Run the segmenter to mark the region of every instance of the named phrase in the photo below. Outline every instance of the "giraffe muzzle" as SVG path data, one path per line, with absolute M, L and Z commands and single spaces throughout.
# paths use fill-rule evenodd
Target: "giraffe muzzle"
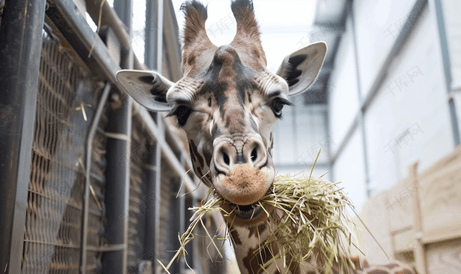
M 270 188 L 274 179 L 275 173 L 271 160 L 261 140 L 255 138 L 240 142 L 229 140 L 221 142 L 214 148 L 213 162 L 214 166 L 212 170 L 213 184 L 217 191 L 228 201 L 234 204 L 244 206 L 253 204 L 259 201 Z
M 234 168 L 242 164 L 247 164 L 256 169 L 260 169 L 266 166 L 268 160 L 266 150 L 262 141 L 256 138 L 252 138 L 244 141 L 240 140 L 235 141 L 231 139 L 228 139 L 221 142 L 214 148 L 214 161 L 216 172 L 219 174 L 226 174 L 228 177 Z

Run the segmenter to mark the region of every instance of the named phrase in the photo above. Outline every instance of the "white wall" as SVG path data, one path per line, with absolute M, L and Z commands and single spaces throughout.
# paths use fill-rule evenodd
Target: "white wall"
M 346 136 L 347 131 L 358 113 L 359 107 L 359 99 L 357 82 L 356 67 L 354 55 L 354 50 L 353 39 L 350 20 L 347 21 L 346 30 L 341 40 L 335 61 L 334 70 L 331 75 L 329 97 L 329 116 L 330 132 L 332 139 L 332 154 L 336 153 L 337 149 L 340 144 L 342 139 Z
M 393 62 L 390 69 L 375 98 L 365 111 L 364 125 L 370 186 L 372 193 L 389 188 L 408 174 L 408 168 L 414 161 L 419 161 L 419 169 L 424 170 L 454 150 L 454 143 L 451 126 L 440 44 L 435 13 L 429 11 L 430 5 L 426 5 L 421 11 L 414 27 L 403 49 Z M 398 33 L 397 29 L 386 37 L 385 31 L 387 27 L 400 19 L 405 19 L 416 1 L 372 1 L 356 0 L 354 5 L 357 39 L 359 72 L 363 99 L 370 88 Z M 329 127 L 333 142 L 334 153 L 359 111 L 359 103 L 353 40 L 350 19 L 348 19 L 345 32 L 340 43 L 332 76 L 333 87 L 329 91 Z M 366 179 L 361 128 L 360 123 L 333 166 L 335 181 L 343 181 L 347 191 L 359 210 L 366 199 Z
M 364 167 L 364 157 L 362 141 L 360 132 L 356 130 L 352 136 L 348 144 L 343 151 L 336 162 L 333 169 L 334 171 L 334 178 L 335 182 L 341 181 L 342 183 L 338 185 L 340 188 L 344 188 L 344 191 L 359 211 L 366 200 L 365 172 Z
M 358 60 L 361 79 L 361 84 L 362 98 L 365 98 L 366 93 L 370 90 L 372 84 L 379 70 L 390 50 L 397 37 L 397 36 L 414 4 L 416 0 L 376 0 L 372 1 L 366 0 L 356 0 L 353 5 L 354 9 L 356 30 L 358 44 L 357 46 L 359 54 Z
M 461 1 L 457 0 L 442 0 L 441 3 L 442 4 L 443 16 L 446 32 L 447 43 L 450 60 L 452 82 L 450 87 L 448 87 L 452 93 L 459 123 L 457 127 L 461 128 L 461 54 L 461 16 L 459 16 L 461 9 Z
M 454 146 L 452 135 L 439 43 L 435 20 L 426 8 L 417 24 L 414 28 L 412 34 L 398 58 L 393 63 L 391 71 L 382 86 L 375 100 L 370 106 L 365 119 L 370 177 L 375 184 L 373 190 L 381 190 L 391 186 L 408 174 L 408 166 L 419 160 L 419 169 L 423 170 L 433 164 L 453 150 Z

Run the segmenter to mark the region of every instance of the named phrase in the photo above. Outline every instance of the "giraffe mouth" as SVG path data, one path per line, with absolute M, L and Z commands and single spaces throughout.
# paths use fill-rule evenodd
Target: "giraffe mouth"
M 223 212 L 223 216 L 225 220 L 229 225 L 237 227 L 252 227 L 257 226 L 265 222 L 270 216 L 274 208 L 266 203 L 261 204 L 257 203 L 249 205 L 237 205 L 228 201 L 222 205 L 222 207 L 226 213 Z
M 223 216 L 227 223 L 240 227 L 252 227 L 260 224 L 264 222 L 269 216 L 272 212 L 274 208 L 264 202 L 262 204 L 258 202 L 248 205 L 238 205 L 226 200 L 226 202 L 222 204 L 222 208 L 224 209 Z
M 263 212 L 263 210 L 260 205 L 255 204 L 251 204 L 253 205 L 248 205 L 244 206 L 240 205 L 236 205 L 234 212 L 234 213 L 237 217 L 241 219 L 248 220 L 252 219 L 258 216 Z

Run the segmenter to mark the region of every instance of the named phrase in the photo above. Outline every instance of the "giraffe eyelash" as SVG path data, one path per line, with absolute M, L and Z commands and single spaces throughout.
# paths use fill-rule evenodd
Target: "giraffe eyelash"
M 271 101 L 269 105 L 274 114 L 278 119 L 282 119 L 282 110 L 285 104 L 286 105 L 291 106 L 293 105 L 291 102 L 284 98 L 283 98 L 278 97 Z
M 180 127 L 184 126 L 187 122 L 188 118 L 190 115 L 194 110 L 188 107 L 183 105 L 179 105 L 179 106 L 172 109 L 166 116 L 167 117 L 176 116 Z

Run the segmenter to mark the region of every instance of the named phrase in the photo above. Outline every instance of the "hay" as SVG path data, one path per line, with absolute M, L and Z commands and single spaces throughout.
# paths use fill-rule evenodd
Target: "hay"
M 260 267 L 264 269 L 276 259 L 282 259 L 285 268 L 292 263 L 304 262 L 309 256 L 314 256 L 316 265 L 322 267 L 325 273 L 329 273 L 334 263 L 338 267 L 341 273 L 347 273 L 349 268 L 354 268 L 354 263 L 346 256 L 350 253 L 352 233 L 348 226 L 353 221 L 348 217 L 345 206 L 352 204 L 345 194 L 337 187 L 337 183 L 331 183 L 321 178 L 312 178 L 313 166 L 309 176 L 302 174 L 297 176 L 287 175 L 280 175 L 275 178 L 272 191 L 266 194 L 258 203 L 264 210 L 270 219 L 268 226 L 270 233 L 264 245 L 255 251 L 255 255 L 265 249 L 271 251 L 272 259 Z M 203 223 L 202 219 L 206 214 L 219 210 L 226 216 L 233 213 L 224 210 L 222 206 L 227 201 L 213 189 L 211 189 L 205 203 L 201 206 L 192 208 L 195 212 L 190 225 L 186 232 L 179 239 L 181 246 L 171 261 L 166 267 L 161 264 L 167 272 L 173 261 L 181 255 L 185 256 L 185 245 L 193 239 L 193 230 L 200 222 L 214 246 L 220 255 L 219 250 Z M 272 215 L 264 208 L 263 204 L 274 208 Z
M 276 245 L 276 251 L 271 251 L 273 258 L 262 267 L 265 268 L 276 259 L 280 258 L 284 262 L 284 266 L 305 261 L 311 256 L 315 256 L 315 264 L 324 268 L 325 274 L 329 272 L 335 262 L 341 270 L 352 266 L 352 262 L 346 257 L 350 252 L 352 233 L 348 226 L 350 219 L 347 215 L 345 207 L 351 203 L 344 193 L 333 184 L 320 178 L 311 178 L 302 174 L 298 176 L 277 176 L 274 182 L 274 188 L 273 192 L 264 196 L 260 202 L 274 207 L 280 214 L 272 214 L 269 230 L 271 232 L 264 245 L 259 248 L 258 253 L 265 248 L 273 249 Z

